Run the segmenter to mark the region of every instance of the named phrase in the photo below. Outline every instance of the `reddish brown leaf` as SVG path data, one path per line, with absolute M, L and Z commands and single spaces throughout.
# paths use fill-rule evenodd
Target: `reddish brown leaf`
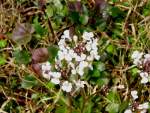
M 74 1 L 76 2 L 72 1 L 69 1 L 68 4 L 69 11 L 74 12 L 74 11 L 82 13 L 83 9 L 82 5 L 80 1 Z
M 32 64 L 32 69 L 37 75 L 41 75 L 42 73 L 40 65 L 38 63 L 36 64 Z
M 0 40 L 3 39 L 7 38 L 5 36 L 5 35 L 0 33 Z
M 46 48 L 39 48 L 32 51 L 32 62 L 35 63 L 41 63 L 47 61 L 49 57 L 48 49 Z

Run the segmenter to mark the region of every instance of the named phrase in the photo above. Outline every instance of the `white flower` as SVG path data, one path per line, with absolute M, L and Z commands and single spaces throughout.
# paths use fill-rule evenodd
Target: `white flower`
M 138 51 L 134 51 L 131 57 L 133 59 L 141 59 L 143 54 L 143 53 Z
M 144 57 L 145 59 L 149 59 L 150 58 L 150 54 L 145 54 Z
M 87 61 L 93 61 L 94 60 L 94 56 L 92 55 L 90 55 L 87 57 Z
M 94 39 L 92 43 L 92 49 L 97 51 L 98 49 L 97 44 L 98 46 L 98 39 Z
M 74 56 L 76 61 L 82 61 L 82 60 L 81 56 L 80 56 L 76 54 L 75 56 Z
M 79 69 L 83 69 L 88 66 L 88 62 L 86 61 L 81 61 L 79 64 Z
M 42 76 L 46 79 L 50 80 L 51 77 L 49 73 L 43 72 L 42 71 Z
M 140 113 L 146 113 L 148 111 L 144 109 L 145 110 L 140 111 Z
M 86 54 L 81 53 L 81 59 L 82 61 L 86 59 Z
M 129 109 L 127 109 L 127 111 L 126 109 L 124 113 L 131 113 L 133 112 Z
M 91 55 L 97 60 L 101 59 L 100 58 L 100 55 L 99 57 L 97 50 L 93 50 L 90 52 L 90 56 Z
M 144 103 L 139 105 L 138 108 L 140 110 L 144 109 L 148 109 L 149 107 L 149 103 L 147 102 Z
M 87 51 L 91 51 L 92 47 L 92 42 L 90 41 L 86 43 L 85 47 Z
M 133 64 L 138 65 L 142 64 L 142 61 L 139 59 L 134 59 Z
M 67 39 L 72 40 L 70 36 L 70 34 L 69 30 L 65 30 L 62 36 L 60 37 L 63 39 Z
M 54 78 L 60 78 L 61 77 L 61 73 L 59 72 L 51 72 L 51 76 Z
M 61 81 L 57 78 L 53 78 L 52 77 L 51 82 L 55 84 L 59 84 L 60 82 Z
M 60 39 L 60 41 L 58 43 L 59 47 L 62 46 L 66 45 L 65 40 L 66 39 Z
M 65 58 L 65 54 L 61 51 L 58 51 L 58 58 L 59 60 L 63 60 Z
M 42 71 L 49 71 L 51 68 L 51 66 L 49 62 L 48 61 L 46 62 L 41 64 Z
M 66 81 L 64 82 L 63 83 L 61 88 L 63 91 L 70 92 L 71 92 L 72 88 L 72 84 L 67 81 Z
M 150 60 L 150 54 L 145 54 L 144 57 L 145 58 L 143 62 L 144 63 L 145 63 Z
M 148 73 L 146 72 L 142 72 L 140 73 L 141 79 L 142 77 L 141 83 L 144 84 L 148 83 L 149 79 L 148 77 Z
M 79 75 L 82 76 L 84 75 L 84 69 L 79 69 L 78 72 Z
M 81 61 L 78 66 L 77 69 L 78 74 L 81 76 L 83 76 L 84 72 L 84 68 L 88 67 L 89 65 L 90 64 L 86 61 Z
M 69 49 L 68 53 L 73 59 L 76 53 L 73 51 L 75 50 Z
M 72 69 L 71 72 L 74 76 L 76 73 L 77 73 L 75 69 Z
M 132 96 L 134 100 L 138 98 L 137 91 L 135 90 L 133 91 L 131 91 L 131 96 Z
M 92 32 L 84 32 L 82 36 L 84 40 L 89 41 L 87 40 L 91 40 L 92 37 L 93 39 L 94 35 Z
M 75 85 L 76 85 L 77 89 L 82 88 L 84 88 L 85 81 L 77 80 L 79 81 L 74 81 Z
M 90 64 L 87 66 L 91 69 L 89 70 L 93 70 L 93 68 L 92 64 Z
M 95 59 L 98 60 L 100 59 L 100 56 L 99 55 L 95 55 Z
M 72 56 L 69 54 L 65 54 L 65 60 L 69 62 L 72 60 Z

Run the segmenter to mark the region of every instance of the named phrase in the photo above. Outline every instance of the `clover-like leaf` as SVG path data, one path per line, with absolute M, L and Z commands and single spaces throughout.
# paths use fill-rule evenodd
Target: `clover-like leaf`
M 31 60 L 30 53 L 28 51 L 24 50 L 20 51 L 21 50 L 17 50 L 13 52 L 13 55 L 17 64 L 23 64 L 27 65 Z
M 22 88 L 29 89 L 30 89 L 36 85 L 38 84 L 38 83 L 35 77 L 31 75 L 26 75 L 23 80 L 21 84 Z
M 20 45 L 25 45 L 31 40 L 32 34 L 34 31 L 34 30 L 31 24 L 27 23 L 18 23 L 13 31 L 11 38 L 13 41 Z
M 32 51 L 32 62 L 35 63 L 39 63 L 47 61 L 49 57 L 48 49 L 46 48 L 39 48 Z

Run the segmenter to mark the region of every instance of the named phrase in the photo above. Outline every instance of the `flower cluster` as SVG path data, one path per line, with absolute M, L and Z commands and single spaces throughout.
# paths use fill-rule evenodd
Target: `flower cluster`
M 140 104 L 137 106 L 137 111 L 140 111 L 140 113 L 147 113 L 147 109 L 149 109 L 149 103 L 147 102 Z M 133 112 L 132 112 L 131 108 L 127 108 L 129 109 L 126 109 L 124 113 L 135 113 Z
M 55 84 L 59 84 L 62 90 L 66 92 L 70 92 L 74 89 L 79 90 L 77 89 L 83 88 L 86 82 L 81 80 L 85 72 L 85 69 L 93 69 L 92 64 L 93 61 L 95 60 L 99 60 L 100 58 L 99 54 L 98 53 L 98 39 L 93 36 L 95 35 L 91 32 L 84 32 L 81 38 L 75 35 L 72 37 L 70 37 L 70 35 L 69 30 L 66 30 L 61 37 L 60 41 L 58 42 L 59 50 L 57 55 L 55 59 L 55 65 L 53 66 L 49 63 L 51 62 L 46 62 L 41 64 L 42 73 L 43 77 L 49 80 L 51 80 L 51 82 Z
M 134 51 L 131 57 L 133 60 L 133 64 L 139 69 L 138 73 L 139 71 L 139 75 L 141 78 L 141 84 L 147 84 L 150 80 L 150 67 L 149 69 L 150 63 L 150 54 L 142 53 L 144 52 Z M 136 101 L 139 97 L 138 95 L 140 94 L 137 90 L 133 90 L 132 89 L 131 94 L 133 101 L 133 105 L 131 106 L 126 110 L 125 111 L 124 113 L 132 113 L 132 111 L 136 111 L 135 110 L 141 113 L 146 113 L 147 111 L 148 108 L 149 110 L 149 102 L 145 102 L 142 104 L 140 104 L 140 103 Z
M 135 64 L 138 68 L 139 66 L 140 72 L 139 70 L 139 74 L 141 78 L 141 83 L 144 84 L 148 83 L 150 80 L 149 71 L 150 73 L 150 54 L 146 54 L 142 52 L 136 51 L 134 51 L 131 57 L 133 60 L 133 64 Z

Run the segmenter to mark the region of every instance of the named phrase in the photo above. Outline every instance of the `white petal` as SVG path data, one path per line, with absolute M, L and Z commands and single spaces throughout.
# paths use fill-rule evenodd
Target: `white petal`
M 69 62 L 73 59 L 72 58 L 70 54 L 66 54 L 65 56 L 65 60 Z
M 60 82 L 60 80 L 56 78 L 52 78 L 51 81 L 51 82 L 55 84 L 59 84 Z
M 81 59 L 84 60 L 86 59 L 86 54 L 81 53 L 83 54 L 81 54 Z
M 100 56 L 98 55 L 96 55 L 94 56 L 96 60 L 99 60 L 100 58 Z
M 141 59 L 143 55 L 143 53 L 138 51 L 134 51 L 131 57 L 133 59 Z
M 134 59 L 133 64 L 138 65 L 142 64 L 141 60 L 137 59 Z
M 131 91 L 131 96 L 132 96 L 134 100 L 138 98 L 137 91 L 135 90 L 133 91 Z
M 87 43 L 85 46 L 85 47 L 87 51 L 91 51 L 92 47 L 91 44 Z
M 147 102 L 144 103 L 139 105 L 138 108 L 139 109 L 148 109 L 149 107 L 149 103 Z
M 148 78 L 147 77 L 143 77 L 141 81 L 142 84 L 144 84 L 148 83 Z
M 78 72 L 79 75 L 82 76 L 84 75 L 84 70 L 83 69 L 79 69 Z
M 77 88 L 84 88 L 85 81 L 77 80 L 79 81 L 74 81 Z
M 50 77 L 52 77 L 48 74 L 44 72 L 42 74 L 43 77 L 49 80 L 50 80 Z
M 71 72 L 74 76 L 76 73 L 77 73 L 75 69 L 72 69 Z
M 127 111 L 126 109 L 124 113 L 131 113 L 133 112 L 129 109 L 127 109 Z
M 149 59 L 150 58 L 150 54 L 145 54 L 144 57 L 145 59 Z
M 72 84 L 67 81 L 66 81 L 64 82 L 63 83 L 61 88 L 63 91 L 70 92 L 71 92 L 72 88 Z
M 94 56 L 92 55 L 91 55 L 87 57 L 88 62 L 89 61 L 93 61 L 94 60 Z
M 61 77 L 61 73 L 59 72 L 52 72 L 51 75 L 53 78 L 60 78 Z

